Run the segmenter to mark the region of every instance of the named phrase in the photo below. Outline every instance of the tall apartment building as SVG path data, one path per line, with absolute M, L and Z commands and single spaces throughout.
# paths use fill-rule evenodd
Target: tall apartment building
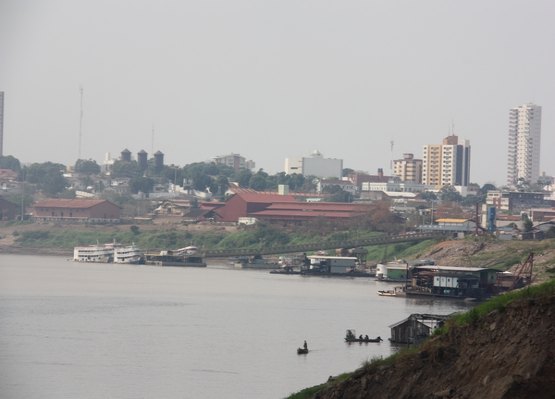
M 223 164 L 228 166 L 232 168 L 237 172 L 243 169 L 247 169 L 251 170 L 255 168 L 255 163 L 249 159 L 247 162 L 246 158 L 238 154 L 230 154 L 226 155 L 213 157 L 212 161 L 217 164 Z
M 509 110 L 509 118 L 508 151 L 507 178 L 507 182 L 509 186 L 516 186 L 519 179 L 532 183 L 538 182 L 540 170 L 541 121 L 541 106 L 530 103 Z
M 407 153 L 403 155 L 403 159 L 393 160 L 393 174 L 398 177 L 399 177 L 401 181 L 406 182 L 422 183 L 422 167 L 423 163 L 421 159 L 415 159 L 413 153 Z
M 4 92 L 0 90 L 0 156 L 3 156 L 3 132 L 4 112 Z
M 468 139 L 459 144 L 458 136 L 451 135 L 443 139 L 442 144 L 433 144 L 425 145 L 423 149 L 422 176 L 422 183 L 426 185 L 433 186 L 438 189 L 446 185 L 467 187 L 469 183 L 470 167 L 470 145 Z

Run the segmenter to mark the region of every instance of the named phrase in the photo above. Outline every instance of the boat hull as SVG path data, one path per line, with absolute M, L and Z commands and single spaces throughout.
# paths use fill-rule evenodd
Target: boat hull
M 163 255 L 148 255 L 147 253 L 145 263 L 148 265 L 162 266 L 185 267 L 205 267 L 207 266 L 203 258 L 199 256 L 185 256 Z

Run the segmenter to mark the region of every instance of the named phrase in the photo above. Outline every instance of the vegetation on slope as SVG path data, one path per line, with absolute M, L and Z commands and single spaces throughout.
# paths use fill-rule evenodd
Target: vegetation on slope
M 74 246 L 113 242 L 124 243 L 134 243 L 146 250 L 173 248 L 178 248 L 190 245 L 194 245 L 204 249 L 231 249 L 235 248 L 258 249 L 272 247 L 280 247 L 310 243 L 322 243 L 353 239 L 364 239 L 379 236 L 379 233 L 366 230 L 334 231 L 327 233 L 323 232 L 317 236 L 310 229 L 285 230 L 273 226 L 261 224 L 252 228 L 243 229 L 230 233 L 223 229 L 185 230 L 173 227 L 157 228 L 147 228 L 139 226 L 118 226 L 109 228 L 101 226 L 50 226 L 46 229 L 40 228 L 35 229 L 30 226 L 20 231 L 14 225 L 15 246 L 26 249 L 48 249 L 71 250 Z

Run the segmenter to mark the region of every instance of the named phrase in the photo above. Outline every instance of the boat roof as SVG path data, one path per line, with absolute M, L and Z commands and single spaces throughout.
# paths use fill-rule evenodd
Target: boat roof
M 355 257 L 336 256 L 318 255 L 310 255 L 306 257 L 310 259 L 341 259 L 356 260 L 359 258 Z
M 501 271 L 496 269 L 490 268 L 479 267 L 449 266 L 424 265 L 422 266 L 415 266 L 414 269 L 425 270 L 449 271 L 474 272 L 484 271 L 488 270 L 495 271 Z

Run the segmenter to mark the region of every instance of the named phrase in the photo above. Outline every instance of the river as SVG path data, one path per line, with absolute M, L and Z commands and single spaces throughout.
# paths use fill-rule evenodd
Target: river
M 209 264 L 208 268 L 183 268 L 76 263 L 61 257 L 0 254 L 0 388 L 2 398 L 157 398 L 282 398 L 300 389 L 325 382 L 328 377 L 356 369 L 365 361 L 380 356 L 387 356 L 395 351 L 386 338 L 390 336 L 389 326 L 414 313 L 446 314 L 469 308 L 465 302 L 379 297 L 376 290 L 392 288 L 390 284 L 364 279 L 305 277 L 294 275 L 272 275 L 266 271 L 236 270 L 226 265 Z M 346 345 L 343 338 L 348 327 L 359 333 L 385 338 L 381 343 Z M 297 355 L 296 350 L 306 338 L 310 351 L 309 355 Z

